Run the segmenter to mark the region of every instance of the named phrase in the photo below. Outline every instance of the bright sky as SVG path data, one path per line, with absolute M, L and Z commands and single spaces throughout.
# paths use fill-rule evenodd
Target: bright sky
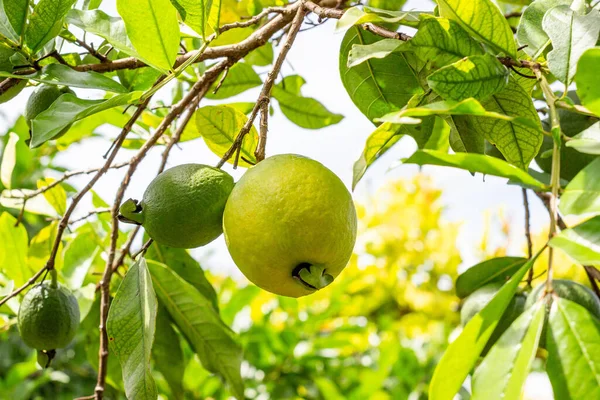
M 374 125 L 358 111 L 343 88 L 338 71 L 338 53 L 343 34 L 335 34 L 333 21 L 318 28 L 301 32 L 290 52 L 282 71 L 283 75 L 300 74 L 307 80 L 302 94 L 319 99 L 329 110 L 346 116 L 340 123 L 321 130 L 305 130 L 288 121 L 276 107 L 275 115 L 270 118 L 267 154 L 298 153 L 316 159 L 334 171 L 350 187 L 352 179 L 352 165 L 362 152 L 365 140 L 374 129 Z M 463 227 L 457 243 L 462 252 L 467 266 L 477 261 L 477 255 L 473 253 L 473 243 L 480 238 L 488 211 L 504 209 L 514 229 L 513 254 L 520 254 L 523 243 L 523 211 L 520 187 L 505 185 L 505 180 L 478 175 L 474 177 L 462 170 L 438 167 L 424 167 L 422 171 L 432 176 L 437 186 L 443 189 L 443 202 L 446 208 L 445 216 L 449 221 L 462 221 Z M 364 201 L 389 180 L 412 176 L 420 171 L 418 166 L 398 164 L 399 160 L 410 155 L 417 148 L 411 138 L 404 138 L 371 168 L 355 190 L 354 195 L 357 200 Z M 89 139 L 73 146 L 58 158 L 59 164 L 76 169 L 97 167 L 103 163 L 102 157 L 110 143 L 101 139 Z M 215 165 L 219 158 L 208 150 L 202 140 L 195 140 L 172 150 L 169 166 L 192 162 Z M 234 273 L 238 272 L 228 255 L 222 237 L 213 243 L 194 252 L 210 269 Z M 158 167 L 161 148 L 152 151 L 140 167 L 126 193 L 126 197 L 141 198 L 146 187 L 154 176 Z M 32 89 L 27 89 L 11 102 L 0 106 L 0 115 L 12 122 L 21 112 Z M 112 171 L 95 186 L 99 194 L 109 202 L 113 198 L 122 173 Z M 532 206 L 532 225 L 534 232 L 543 228 L 548 222 L 546 211 L 534 195 L 530 195 Z M 434 4 L 426 0 L 408 1 L 405 9 L 432 10 Z M 258 87 L 235 97 L 230 101 L 255 101 L 259 91 Z M 113 1 L 105 0 L 102 8 L 111 15 L 117 15 Z M 77 89 L 80 97 L 95 97 L 97 93 Z M 229 165 L 228 170 L 237 180 L 244 170 L 233 171 Z M 72 180 L 77 185 L 84 186 L 87 177 Z M 134 152 L 122 151 L 122 160 L 126 160 Z M 85 212 L 84 202 L 79 213 Z

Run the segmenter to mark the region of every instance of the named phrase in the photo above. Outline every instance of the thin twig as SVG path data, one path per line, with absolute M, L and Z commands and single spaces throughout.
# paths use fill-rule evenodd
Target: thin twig
M 16 296 L 28 287 L 34 284 L 37 280 L 43 273 L 47 271 L 47 267 L 45 266 L 39 270 L 23 285 L 5 297 L 0 301 L 0 306 L 1 306 L 7 302 L 7 301 Z
M 261 117 L 260 124 L 259 139 L 255 153 L 255 155 L 257 162 L 264 160 L 266 153 L 266 146 L 268 130 L 268 123 L 269 105 L 267 102 L 263 102 L 261 106 Z
M 156 143 L 176 118 L 198 97 L 203 97 L 211 85 L 217 78 L 224 68 L 230 65 L 231 61 L 226 59 L 213 66 L 206 71 L 200 80 L 198 80 L 182 100 L 173 106 L 171 110 L 165 117 L 152 136 L 147 140 L 134 157 L 130 160 L 129 167 L 119 187 L 111 210 L 112 222 L 112 227 L 110 236 L 111 240 L 106 264 L 100 284 L 101 295 L 100 314 L 100 343 L 98 377 L 95 389 L 95 399 L 101 400 L 104 394 L 109 352 L 108 347 L 108 337 L 106 328 L 110 299 L 110 283 L 112 275 L 117 241 L 119 233 L 118 224 L 119 226 L 118 215 L 120 206 L 129 183 L 139 164 L 145 157 L 148 152 Z
M 107 56 L 104 55 L 99 52 L 95 49 L 94 49 L 93 45 L 88 45 L 85 41 L 78 39 L 76 39 L 76 44 L 83 48 L 87 50 L 89 54 L 98 59 L 100 62 L 105 63 L 110 61 Z
M 145 253 L 152 244 L 153 243 L 153 239 L 150 238 L 145 242 L 140 250 L 132 255 L 131 258 L 135 260 L 139 257 L 138 256 L 145 254 Z
M 162 154 L 161 159 L 161 163 L 158 172 L 159 174 L 164 171 L 170 153 L 174 145 L 178 143 L 186 127 L 194 115 L 195 111 L 199 104 L 200 99 L 196 98 L 189 107 L 188 113 L 184 116 L 177 129 L 173 134 L 171 138 L 167 144 Z
M 250 116 L 238 134 L 233 144 L 223 156 L 217 165 L 220 169 L 235 153 L 234 169 L 236 167 L 244 137 L 251 129 L 261 107 L 266 103 L 267 107 L 269 103 L 271 91 L 278 74 L 302 24 L 306 11 L 303 6 L 305 0 L 300 0 L 297 4 L 299 5 L 284 44 L 274 64 L 273 68 L 268 75 L 252 111 Z
M 522 192 L 523 202 L 525 217 L 525 233 L 527 244 L 527 253 L 528 259 L 532 258 L 533 245 L 532 242 L 530 226 L 530 208 L 528 198 L 527 189 L 522 187 Z M 530 268 L 528 275 L 527 282 L 528 286 L 530 286 L 533 279 L 534 273 L 533 268 Z

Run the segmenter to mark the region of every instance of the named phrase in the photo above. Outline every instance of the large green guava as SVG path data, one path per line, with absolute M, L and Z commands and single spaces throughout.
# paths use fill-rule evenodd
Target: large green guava
M 596 318 L 600 319 L 600 299 L 588 288 L 574 281 L 557 279 L 552 281 L 552 290 L 554 295 L 574 302 L 587 309 Z M 545 283 L 534 288 L 527 298 L 525 307 L 528 308 L 538 301 L 542 301 L 547 292 L 545 290 L 546 286 Z M 540 340 L 540 347 L 546 348 L 547 324 L 552 302 L 552 296 L 546 297 L 546 320 Z
M 484 286 L 478 289 L 465 299 L 461 309 L 461 324 L 464 326 L 478 313 L 486 306 L 499 291 L 502 285 L 497 283 L 493 283 Z M 517 293 L 512 299 L 487 343 L 482 353 L 484 356 L 489 351 L 494 344 L 510 326 L 523 312 L 525 308 L 526 298 L 523 294 Z
M 60 87 L 53 85 L 42 84 L 32 93 L 27 102 L 24 113 L 25 120 L 30 129 L 31 127 L 31 121 L 37 117 L 41 113 L 47 110 L 58 98 L 64 94 L 74 94 L 74 92 L 67 87 Z M 71 125 L 68 125 L 51 139 L 57 139 L 61 137 L 70 129 Z
M 18 312 L 18 326 L 22 340 L 30 347 L 39 350 L 51 350 L 66 347 L 71 341 L 75 335 L 80 322 L 80 312 L 76 298 L 68 289 L 55 282 L 44 282 L 33 287 L 24 297 Z
M 144 194 L 141 203 L 131 199 L 121 205 L 119 218 L 125 222 L 140 224 L 145 228 L 147 234 L 158 243 L 177 248 L 193 248 L 205 245 L 220 236 L 223 231 L 222 220 L 226 201 L 234 186 L 233 178 L 227 173 L 219 169 L 199 164 L 184 164 L 172 168 L 158 175 L 150 184 Z
M 344 184 L 334 173 L 318 162 L 299 155 L 285 154 L 268 158 L 246 172 L 232 192 L 226 206 L 223 220 L 226 243 L 233 260 L 247 278 L 261 288 L 276 294 L 292 297 L 308 295 L 332 282 L 346 266 L 352 254 L 356 238 L 357 222 L 356 212 L 351 195 Z

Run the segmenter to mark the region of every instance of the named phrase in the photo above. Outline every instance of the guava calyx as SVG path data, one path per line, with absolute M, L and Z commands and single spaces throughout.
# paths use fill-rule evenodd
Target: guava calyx
M 334 277 L 326 273 L 326 267 L 318 265 L 313 265 L 309 263 L 300 263 L 292 272 L 292 276 L 302 285 L 311 290 L 319 290 L 327 286 L 333 282 Z
M 118 218 L 121 222 L 133 224 L 138 225 L 142 225 L 144 221 L 143 209 L 140 202 L 134 199 L 129 199 L 123 203 L 119 209 L 119 213 Z

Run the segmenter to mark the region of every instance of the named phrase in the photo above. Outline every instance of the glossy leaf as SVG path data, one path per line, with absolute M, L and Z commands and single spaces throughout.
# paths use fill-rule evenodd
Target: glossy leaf
M 237 95 L 244 92 L 249 89 L 262 85 L 262 80 L 250 65 L 243 63 L 238 63 L 230 68 L 225 79 L 215 95 L 211 90 L 206 96 L 207 98 L 216 99 L 223 99 Z
M 353 45 L 348 55 L 348 67 L 351 68 L 373 58 L 384 58 L 406 45 L 409 42 L 404 42 L 394 39 L 384 39 L 382 40 L 371 44 L 363 45 L 357 44 Z
M 508 84 L 509 71 L 493 56 L 488 54 L 484 55 L 470 56 L 437 70 L 426 78 L 431 88 L 444 99 L 459 101 L 472 97 L 483 101 L 492 95 L 501 91 Z
M 58 35 L 62 28 L 63 19 L 76 1 L 77 0 L 40 0 L 35 6 L 31 15 L 24 33 L 25 39 L 25 43 L 30 50 L 34 53 L 41 49 L 48 42 Z
M 472 172 L 478 172 L 483 174 L 496 176 L 510 179 L 511 182 L 527 187 L 539 190 L 545 190 L 547 187 L 526 172 L 497 158 L 485 155 L 464 153 L 448 154 L 442 152 L 429 150 L 419 150 L 403 162 L 407 164 L 447 166 L 466 170 Z
M 519 316 L 503 334 L 491 349 L 475 372 L 472 385 L 473 400 L 493 399 L 521 399 L 525 382 L 533 364 L 545 321 L 546 308 L 544 304 L 538 302 Z
M 441 16 L 457 21 L 474 36 L 487 44 L 511 57 L 516 58 L 517 51 L 511 28 L 498 7 L 490 0 L 473 0 L 469 1 L 455 0 L 438 0 Z
M 573 0 L 536 0 L 529 5 L 522 14 L 517 31 L 517 38 L 519 45 L 524 46 L 523 51 L 533 59 L 537 59 L 550 44 L 550 39 L 542 27 L 542 21 L 547 11 L 554 7 L 561 5 L 570 5 Z
M 154 260 L 166 265 L 179 276 L 192 285 L 205 297 L 210 300 L 215 310 L 218 311 L 218 302 L 217 295 L 214 288 L 207 279 L 203 270 L 198 262 L 184 249 L 175 248 L 167 246 L 154 242 L 145 255 L 146 259 Z
M 433 400 L 452 400 L 478 359 L 486 344 L 515 293 L 521 280 L 532 266 L 539 254 L 539 252 L 529 261 L 506 283 L 486 306 L 467 323 L 462 332 L 448 347 L 437 365 L 429 387 L 429 397 Z
M 484 51 L 481 45 L 476 41 L 456 22 L 450 19 L 442 18 L 425 18 L 419 25 L 418 31 L 410 42 L 412 48 L 417 56 L 425 62 L 430 62 L 434 68 L 444 66 L 457 61 L 465 57 L 475 55 L 483 55 Z
M 163 71 L 169 71 L 173 67 L 179 49 L 180 33 L 176 10 L 169 0 L 117 0 L 117 8 L 125 24 L 127 34 L 137 53 L 155 67 Z
M 577 215 L 589 213 L 594 214 L 600 214 L 600 157 L 589 164 L 574 177 L 565 188 L 560 200 L 559 207 L 562 214 L 569 215 L 573 214 Z
M 507 281 L 512 275 L 520 269 L 527 259 L 520 257 L 506 257 L 499 257 L 484 261 L 469 268 L 463 273 L 459 275 L 456 281 L 456 293 L 458 297 L 465 298 L 478 289 L 490 283 L 498 283 Z
M 568 229 L 562 231 L 549 242 L 550 246 L 560 249 L 578 262 L 583 265 L 592 265 L 600 268 L 600 216 L 596 216 L 572 228 Z
M 55 85 L 63 85 L 71 87 L 75 87 L 91 89 L 96 89 L 118 93 L 124 93 L 128 91 L 122 85 L 108 77 L 96 72 L 82 72 L 76 71 L 66 65 L 58 64 L 51 64 L 43 67 L 40 71 L 30 75 L 16 75 L 4 72 L 0 72 L 0 76 L 7 77 L 16 77 L 25 78 L 39 82 Z
M 28 14 L 29 0 L 0 0 L 0 34 L 6 37 L 10 40 L 16 43 L 20 43 L 21 36 L 24 30 Z
M 390 23 L 400 23 L 404 25 L 415 27 L 419 21 L 419 13 L 407 11 L 402 11 L 386 10 L 370 7 L 358 8 L 360 7 L 352 7 L 346 11 L 336 24 L 336 29 L 338 32 L 342 32 L 354 26 L 371 22 Z
M 587 309 L 576 303 L 559 297 L 554 297 L 551 308 L 547 336 L 548 357 L 547 364 L 547 372 L 553 387 L 555 398 L 563 400 L 591 399 L 600 397 L 600 322 Z
M 60 272 L 70 288 L 75 289 L 80 288 L 83 284 L 88 273 L 93 264 L 95 258 L 101 250 L 99 244 L 96 240 L 96 234 L 93 232 L 86 232 L 84 233 L 78 233 L 72 241 L 67 244 L 64 251 L 64 262 Z
M 597 155 L 600 155 L 600 122 L 597 122 L 582 132 L 574 136 L 570 140 L 566 142 L 566 146 L 573 148 L 582 153 Z
M 90 11 L 72 10 L 67 14 L 66 22 L 76 26 L 87 32 L 94 34 L 104 39 L 118 50 L 136 58 L 144 59 L 138 55 L 127 35 L 125 24 L 121 18 L 110 16 L 99 10 Z
M 176 8 L 186 24 L 199 34 L 206 38 L 209 29 L 216 30 L 219 25 L 219 17 L 221 4 L 221 0 L 172 0 L 173 4 Z M 210 17 L 212 13 L 213 18 Z
M 450 127 L 449 144 L 454 152 L 463 152 L 481 154 L 485 154 L 485 138 L 480 135 L 471 125 L 470 119 L 466 116 L 462 115 L 455 115 L 446 117 L 446 121 Z
M 144 399 L 153 400 L 158 398 L 157 389 L 150 368 L 150 357 L 156 329 L 157 300 L 152 284 L 152 280 L 147 268 L 146 261 L 142 258 L 129 268 L 112 302 L 109 310 L 106 328 L 111 350 L 118 356 L 121 365 L 127 398 L 132 399 Z
M 0 180 L 3 186 L 7 189 L 12 189 L 12 176 L 16 163 L 16 155 L 17 157 L 16 148 L 17 142 L 19 141 L 19 137 L 15 132 L 10 132 L 8 141 L 3 149 L 2 156 L 2 160 L 0 164 Z
M 413 95 L 422 92 L 419 82 L 410 67 L 403 53 L 393 53 L 382 59 L 371 59 L 352 68 L 348 68 L 348 54 L 354 45 L 368 45 L 382 40 L 382 38 L 354 26 L 346 34 L 341 45 L 339 65 L 341 78 L 345 88 L 353 102 L 366 117 L 372 120 L 399 109 L 405 106 Z
M 597 82 L 598 75 L 598 71 L 600 68 L 600 47 L 588 49 L 581 55 L 579 60 L 575 79 L 577 86 L 577 93 L 583 105 L 597 115 L 600 116 L 600 87 Z
M 48 202 L 44 196 L 37 196 L 30 198 L 24 203 L 23 199 L 27 196 L 31 196 L 34 191 L 30 189 L 14 189 L 12 190 L 4 190 L 0 196 L 0 204 L 4 207 L 16 210 L 20 210 L 24 208 L 26 212 L 34 214 L 44 215 L 52 217 L 58 217 L 56 210 Z
M 240 131 L 248 119 L 244 114 L 233 108 L 226 106 L 206 106 L 199 109 L 196 113 L 196 127 L 198 131 L 211 151 L 220 157 L 231 147 Z M 253 125 L 251 129 L 244 138 L 241 149 L 239 162 L 238 166 L 248 167 L 256 163 L 256 159 L 254 153 L 258 140 L 258 132 Z M 233 163 L 233 158 L 229 158 L 228 162 Z
M 582 54 L 589 48 L 594 46 L 597 42 L 600 31 L 600 12 L 596 11 L 592 11 L 586 15 L 579 15 L 568 6 L 564 5 L 553 8 L 546 13 L 542 23 L 544 30 L 551 39 L 553 50 L 548 53 L 548 65 L 551 71 L 556 78 L 568 86 L 574 76 L 577 69 L 577 63 Z
M 66 210 L 67 196 L 66 192 L 62 186 L 60 184 L 53 186 L 50 190 L 46 190 L 43 195 L 51 206 L 55 209 L 58 215 L 63 215 Z M 51 185 L 56 179 L 50 178 L 44 178 L 37 181 L 38 189 L 44 187 Z
M 14 280 L 15 286 L 20 287 L 30 278 L 33 272 L 29 267 L 27 263 L 28 239 L 27 231 L 22 223 L 16 226 L 17 219 L 8 213 L 4 211 L 0 216 L 0 269 L 8 279 Z
M 117 95 L 107 100 L 88 100 L 80 99 L 71 94 L 65 94 L 60 97 L 45 111 L 41 113 L 33 120 L 31 129 L 32 135 L 30 147 L 34 148 L 55 137 L 59 132 L 72 123 L 79 120 L 99 112 L 118 106 L 132 103 L 138 100 L 142 94 L 140 91 Z
M 152 357 L 156 369 L 161 372 L 170 387 L 172 394 L 172 399 L 179 400 L 184 398 L 183 378 L 186 366 L 179 336 L 172 326 L 169 315 L 163 306 L 159 306 L 156 321 L 156 333 L 155 341 L 152 348 Z
M 269 65 L 273 63 L 274 55 L 273 45 L 271 42 L 267 42 L 266 44 L 256 49 L 251 52 L 244 58 L 245 62 L 251 65 L 256 66 L 265 66 Z
M 198 355 L 204 367 L 211 372 L 219 373 L 228 382 L 235 397 L 239 399 L 244 399 L 243 390 L 244 386 L 240 371 L 242 358 L 242 349 L 235 339 L 233 333 L 222 321 L 211 305 L 210 301 L 192 286 L 162 264 L 151 261 L 148 263 L 154 282 L 154 286 L 161 303 L 168 311 L 172 319 Z
M 292 122 L 301 127 L 308 129 L 318 129 L 338 123 L 343 119 L 342 115 L 331 112 L 315 99 L 302 96 L 301 92 L 301 88 L 305 83 L 304 79 L 297 75 L 287 77 L 281 82 L 273 87 L 272 93 L 274 98 L 278 101 L 280 107 L 284 115 Z

